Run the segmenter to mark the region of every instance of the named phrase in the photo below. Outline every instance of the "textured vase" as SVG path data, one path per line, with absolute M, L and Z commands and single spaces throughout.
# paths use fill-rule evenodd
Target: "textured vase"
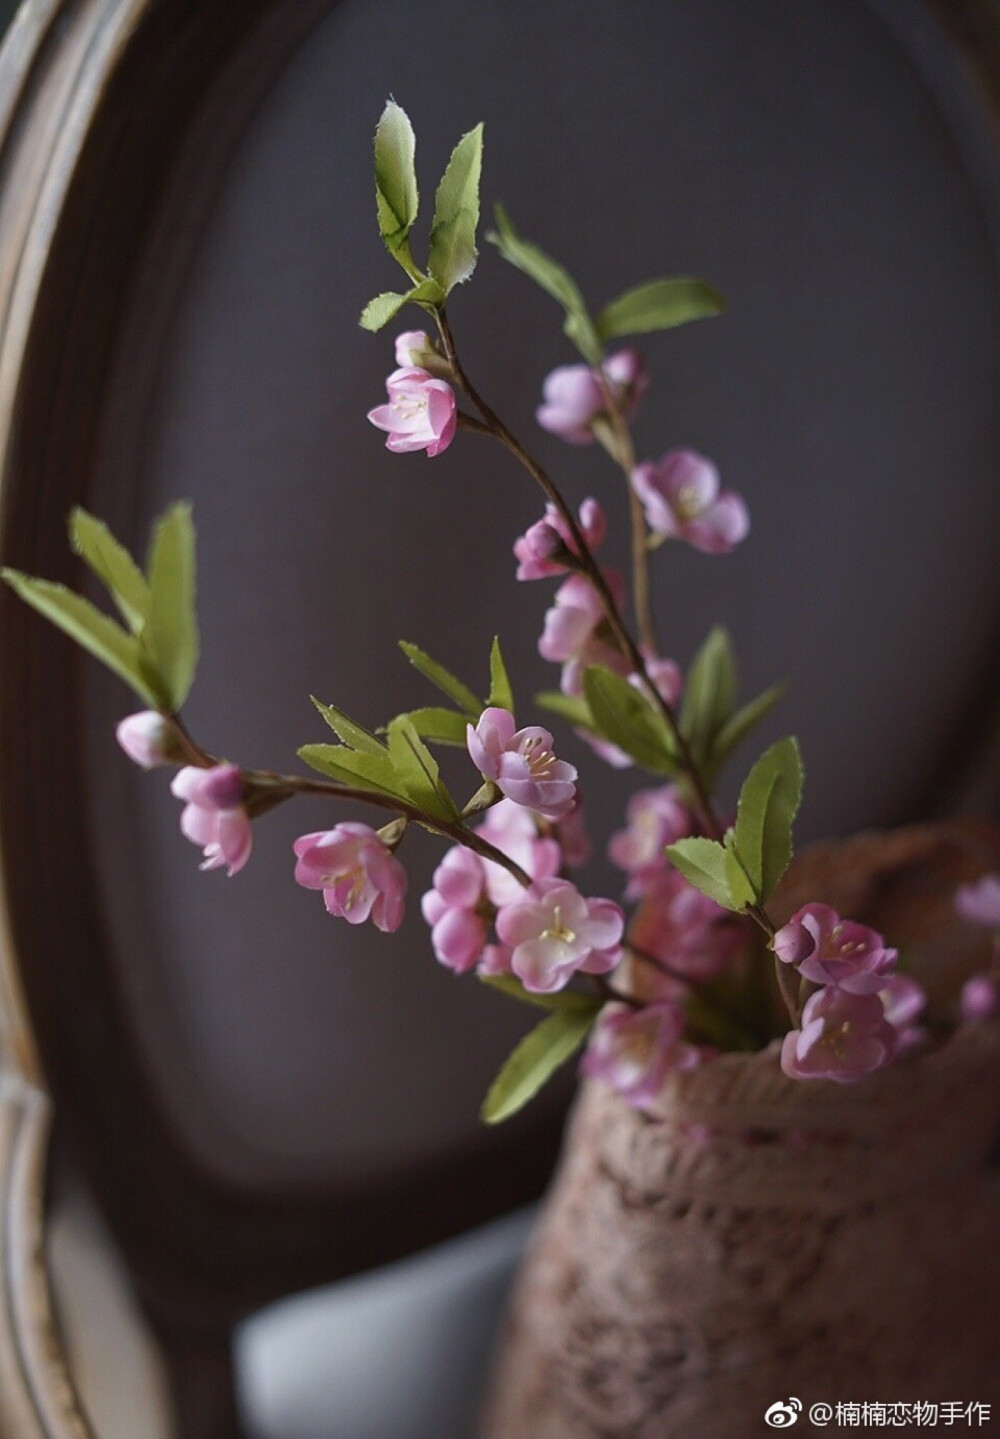
M 652 1120 L 629 1109 L 606 1086 L 587 1085 L 578 1101 L 558 1173 L 517 1285 L 483 1431 L 488 1439 L 740 1439 L 769 1432 L 763 1415 L 776 1401 L 801 1400 L 796 1433 L 820 1433 L 807 1416 L 815 1403 L 991 1403 L 1000 1419 L 1000 1171 L 995 1166 L 1000 1120 L 1000 1024 L 964 1026 L 945 1041 L 855 1085 L 791 1082 L 780 1071 L 777 1046 L 756 1056 L 728 1055 L 696 1072 L 672 1077 L 663 1098 L 663 1117 Z M 866 855 L 883 881 L 904 870 L 903 890 L 915 886 L 907 845 L 896 837 L 852 852 L 854 862 Z M 923 929 L 938 900 L 932 873 L 902 908 L 920 911 Z M 859 879 L 849 865 L 826 892 Z M 923 1432 L 916 1421 L 892 1426 L 898 1434 Z

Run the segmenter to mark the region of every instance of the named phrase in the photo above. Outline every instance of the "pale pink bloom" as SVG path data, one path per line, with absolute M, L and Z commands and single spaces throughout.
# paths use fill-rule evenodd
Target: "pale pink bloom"
M 626 807 L 627 827 L 613 835 L 608 843 L 608 855 L 612 862 L 630 876 L 626 896 L 632 898 L 642 895 L 654 880 L 667 869 L 666 846 L 691 833 L 692 823 L 690 811 L 680 799 L 675 785 L 668 784 L 660 787 L 637 791 L 629 800 Z
M 156 711 L 148 710 L 129 715 L 119 723 L 116 729 L 116 738 L 124 753 L 138 765 L 147 770 L 171 762 L 176 753 L 176 744 L 172 727 L 165 717 Z
M 556 878 L 535 881 L 519 900 L 504 907 L 497 916 L 496 928 L 500 941 L 512 949 L 511 968 L 530 992 L 547 993 L 562 989 L 577 971 L 596 974 L 606 973 L 619 962 L 624 919 L 621 908 L 607 899 L 585 899 L 571 882 Z
M 889 1063 L 897 1054 L 898 1038 L 896 1029 L 886 1020 L 882 1002 L 877 994 L 851 994 L 832 984 L 814 993 L 806 1003 L 802 1017 L 802 1028 L 786 1034 L 782 1047 L 781 1067 L 793 1079 L 827 1079 L 842 1083 L 854 1082 Z
M 490 809 L 476 832 L 518 865 L 533 879 L 545 879 L 557 875 L 562 867 L 563 855 L 560 843 L 556 838 L 540 835 L 534 812 L 506 798 Z M 485 887 L 488 898 L 498 908 L 517 899 L 523 892 L 523 886 L 506 868 L 491 860 L 482 860 L 485 877 Z
M 595 1025 L 580 1069 L 587 1077 L 607 1083 L 632 1107 L 646 1111 L 659 1094 L 669 1072 L 690 1070 L 701 1064 L 702 1056 L 694 1045 L 681 1041 L 685 1020 L 681 1006 L 669 1001 L 659 1001 L 638 1010 L 619 1004 L 605 1006 Z
M 955 893 L 955 908 L 958 914 L 967 921 L 993 928 L 1000 928 L 1000 874 L 992 873 L 983 876 L 977 881 L 958 887 Z
M 476 854 L 462 846 L 455 846 L 448 851 L 434 873 L 433 888 L 424 894 L 421 904 L 423 916 L 431 928 L 434 953 L 440 962 L 457 973 L 464 973 L 473 968 L 481 956 L 487 938 L 488 926 L 484 903 L 486 877 L 483 863 Z
M 897 1054 L 901 1056 L 910 1052 L 924 1043 L 928 1035 L 925 1027 L 915 1022 L 927 1004 L 927 997 L 923 987 L 909 976 L 896 974 L 890 976 L 878 994 L 882 1001 L 886 1020 L 896 1031 L 898 1038 Z
M 571 555 L 577 553 L 577 547 L 566 521 L 555 505 L 548 503 L 544 517 L 532 525 L 514 544 L 514 553 L 519 563 L 516 576 L 518 580 L 532 580 L 555 576 L 566 572 L 567 565 L 555 557 L 568 551 Z M 579 527 L 588 549 L 592 552 L 599 548 L 606 535 L 606 519 L 596 499 L 588 498 L 581 503 L 578 516 Z
M 592 848 L 589 834 L 587 830 L 583 803 L 578 786 L 576 801 L 572 809 L 557 822 L 555 833 L 562 851 L 563 862 L 571 869 L 585 865 L 591 857 Z
M 749 533 L 749 515 L 743 499 L 733 491 L 721 491 L 718 472 L 712 463 L 694 451 L 679 449 L 666 453 L 658 463 L 646 462 L 637 466 L 632 475 L 632 485 L 644 506 L 648 523 L 655 532 L 669 538 L 683 539 L 705 553 L 728 553 Z
M 208 768 L 185 767 L 178 772 L 171 784 L 172 793 L 186 803 L 179 823 L 184 836 L 203 848 L 204 858 L 201 868 L 207 870 L 225 866 L 230 877 L 243 868 L 250 857 L 252 846 L 252 832 L 250 820 L 243 805 L 244 784 L 240 769 L 233 764 L 221 764 Z
M 971 977 L 962 987 L 960 998 L 960 1012 L 963 1019 L 967 1021 L 985 1020 L 995 1018 L 1000 1010 L 1000 988 L 995 978 L 985 973 Z
M 427 333 L 422 331 L 408 331 L 397 335 L 395 342 L 395 355 L 397 367 L 404 369 L 419 368 L 421 358 L 426 352 L 435 350 L 434 345 Z
M 388 433 L 386 447 L 395 453 L 404 453 L 425 449 L 429 456 L 436 456 L 445 450 L 453 440 L 457 426 L 456 400 L 453 389 L 445 380 L 434 377 L 425 370 L 415 367 L 400 367 L 387 378 L 388 403 L 370 410 L 367 417 L 372 424 Z
M 582 692 L 583 674 L 588 665 L 603 665 L 618 674 L 628 674 L 629 664 L 607 634 L 603 602 L 589 580 L 581 575 L 571 575 L 556 591 L 553 605 L 546 613 L 543 631 L 537 647 L 543 658 L 563 665 L 561 684 L 564 693 L 578 695 Z M 621 604 L 622 592 L 621 575 L 608 570 L 606 577 L 617 603 Z
M 573 444 L 587 444 L 593 441 L 593 421 L 606 410 L 606 401 L 597 372 L 586 365 L 561 366 L 551 372 L 543 384 L 544 403 L 536 410 L 537 421 L 544 428 Z M 603 362 L 603 372 L 628 417 L 634 415 L 640 399 L 648 385 L 648 378 L 642 356 L 635 349 L 625 349 Z
M 876 994 L 884 987 L 887 976 L 894 972 L 899 951 L 885 946 L 882 936 L 868 926 L 843 919 L 830 906 L 814 903 L 802 907 L 776 934 L 773 943 L 774 952 L 782 962 L 796 965 L 804 978 L 821 985 L 836 985 L 847 992 L 862 995 Z
M 677 872 L 669 869 L 650 881 L 629 928 L 629 941 L 640 950 L 653 956 L 677 975 L 694 982 L 706 981 L 721 975 L 746 945 L 745 924 L 692 886 Z
M 370 826 L 360 822 L 343 822 L 328 831 L 310 833 L 296 840 L 293 847 L 296 857 L 295 880 L 305 888 L 321 890 L 328 913 L 359 925 L 370 918 L 383 933 L 396 931 L 402 922 L 408 881 L 404 867 Z
M 575 803 L 577 770 L 571 765 L 554 757 L 552 733 L 536 725 L 517 730 L 514 716 L 507 710 L 491 707 L 484 710 L 476 726 L 467 725 L 467 744 L 470 756 L 485 778 L 494 781 L 505 795 L 516 803 L 537 812 L 547 819 L 557 819 L 568 813 Z

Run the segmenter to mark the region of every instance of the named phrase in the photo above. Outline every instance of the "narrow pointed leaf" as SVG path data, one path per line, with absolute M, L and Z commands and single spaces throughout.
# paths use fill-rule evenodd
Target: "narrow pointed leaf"
M 2 577 L 21 598 L 127 683 L 148 704 L 158 709 L 166 704 L 166 698 L 141 670 L 138 641 L 88 601 L 60 584 L 32 578 L 8 567 L 2 571 Z
M 495 245 L 506 260 L 524 273 L 562 306 L 565 312 L 565 330 L 589 364 L 600 365 L 603 355 L 603 348 L 579 287 L 564 267 L 555 261 L 536 245 L 519 236 L 503 206 L 497 205 L 495 209 L 496 230 L 488 234 L 487 239 Z
M 467 715 L 441 707 L 426 707 L 409 712 L 406 716 L 418 734 L 424 739 L 435 743 L 465 747 L 468 721 Z
M 407 717 L 401 716 L 392 721 L 388 728 L 388 748 L 399 789 L 428 814 L 438 819 L 451 820 L 458 818 L 458 811 L 440 776 L 437 763 Z
M 409 118 L 399 105 L 390 100 L 386 105 L 377 127 L 375 137 L 375 173 L 377 214 L 380 233 L 390 253 L 396 256 L 404 245 L 417 215 L 419 199 L 415 167 L 415 137 Z
M 603 667 L 596 666 L 586 669 L 584 677 L 584 696 L 592 717 L 595 730 L 603 738 L 616 745 L 643 767 L 653 773 L 669 775 L 676 772 L 677 759 L 672 740 L 661 718 L 652 708 L 646 696 L 622 677 Z
M 415 645 L 405 641 L 399 641 L 400 647 L 412 665 L 474 720 L 478 720 L 484 707 L 482 703 L 468 687 L 440 664 Z
M 743 904 L 736 905 L 730 886 L 727 856 L 724 846 L 713 840 L 699 837 L 691 837 L 679 840 L 667 847 L 666 854 L 670 861 L 688 881 L 718 904 L 728 909 L 741 909 Z
M 79 506 L 71 512 L 69 529 L 72 547 L 105 586 L 129 627 L 134 633 L 141 628 L 149 614 L 150 602 L 149 586 L 144 575 L 124 546 L 113 536 L 107 526 Z
M 756 725 L 768 715 L 785 693 L 785 684 L 776 684 L 763 692 L 731 715 L 717 732 L 712 747 L 711 764 L 716 773 L 728 756 Z
M 512 688 L 502 654 L 498 637 L 495 637 L 492 645 L 490 661 L 491 684 L 488 705 L 513 712 L 515 705 Z
M 495 1124 L 509 1118 L 526 1104 L 564 1063 L 568 1061 L 584 1042 L 594 1021 L 593 1013 L 558 1010 L 549 1015 L 519 1043 L 503 1065 L 485 1099 L 481 1113 L 485 1122 Z
M 386 747 L 375 735 L 351 719 L 342 711 L 333 706 L 324 703 L 312 696 L 312 702 L 325 721 L 344 743 L 353 749 L 381 758 L 387 755 Z
M 298 756 L 312 768 L 338 783 L 354 788 L 366 789 L 398 798 L 405 798 L 397 781 L 392 763 L 387 751 L 381 757 L 352 750 L 345 745 L 311 744 L 298 749 Z
M 767 750 L 753 766 L 744 783 L 739 798 L 734 840 L 740 859 L 761 903 L 766 902 L 790 863 L 793 851 L 792 830 L 802 793 L 803 769 L 797 740 L 789 736 Z
M 461 139 L 452 154 L 437 191 L 434 217 L 430 239 L 428 269 L 447 294 L 457 284 L 469 280 L 477 261 L 476 234 L 480 211 L 480 184 L 483 143 L 483 125 L 479 124 Z
M 572 725 L 590 730 L 594 729 L 594 722 L 588 705 L 584 697 L 564 695 L 561 691 L 546 691 L 535 694 L 535 702 L 540 708 L 559 716 Z
M 698 760 L 705 761 L 711 753 L 715 737 L 731 714 L 736 702 L 738 679 L 731 637 L 723 627 L 716 627 L 710 633 L 696 655 L 688 671 L 680 714 L 681 727 Z
M 189 504 L 175 504 L 163 515 L 154 528 L 149 567 L 150 603 L 149 616 L 140 637 L 145 668 L 165 693 L 170 711 L 175 712 L 181 708 L 193 682 L 198 660 L 199 640 L 195 601 L 195 534 Z
M 672 328 L 691 321 L 720 314 L 725 310 L 725 302 L 716 290 L 698 278 L 676 277 L 646 282 L 625 292 L 604 308 L 596 323 L 597 332 L 602 340 Z

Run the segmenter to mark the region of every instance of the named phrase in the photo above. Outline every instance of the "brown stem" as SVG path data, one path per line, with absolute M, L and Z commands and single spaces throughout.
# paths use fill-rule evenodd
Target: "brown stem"
M 633 605 L 640 641 L 651 654 L 657 653 L 657 640 L 652 605 L 649 572 L 649 552 L 647 542 L 647 528 L 643 506 L 632 485 L 632 474 L 636 465 L 636 458 L 630 429 L 613 387 L 600 368 L 597 372 L 615 442 L 615 457 L 623 472 L 628 493 L 631 534 L 631 556 Z
M 448 317 L 443 308 L 435 312 L 443 348 L 457 384 L 480 413 L 486 426 L 532 477 L 563 519 L 581 569 L 601 598 L 608 625 L 620 650 L 642 682 L 649 699 L 659 711 L 676 747 L 682 768 L 692 789 L 707 834 L 721 843 L 725 837 L 723 827 L 713 807 L 707 786 L 672 706 L 666 701 L 650 678 L 644 656 L 626 626 L 604 573 L 586 542 L 575 516 L 555 483 L 473 386 L 458 357 Z M 761 905 L 747 907 L 747 912 L 769 938 L 773 938 L 775 928 Z M 794 994 L 789 991 L 783 976 L 779 975 L 779 986 L 792 1023 L 797 1023 L 798 1009 Z

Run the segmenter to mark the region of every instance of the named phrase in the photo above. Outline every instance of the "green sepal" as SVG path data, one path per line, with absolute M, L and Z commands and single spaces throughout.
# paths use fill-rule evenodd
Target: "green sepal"
M 644 768 L 655 774 L 671 775 L 677 772 L 677 756 L 672 738 L 661 717 L 652 707 L 646 695 L 622 677 L 603 667 L 595 666 L 585 670 L 583 682 L 584 696 L 592 718 L 595 731 L 602 737 L 620 748 Z
M 498 204 L 495 208 L 496 230 L 489 233 L 487 238 L 510 264 L 522 271 L 563 307 L 565 314 L 564 329 L 590 365 L 600 366 L 603 356 L 603 348 L 579 287 L 565 268 L 552 259 L 536 245 L 519 236 L 503 206 Z
M 127 550 L 113 535 L 105 524 L 80 507 L 75 507 L 70 516 L 69 531 L 72 548 L 85 562 L 105 587 L 132 632 L 137 633 L 148 618 L 150 607 L 150 590 L 146 578 Z
M 405 641 L 400 641 L 399 646 L 410 662 L 420 673 L 458 705 L 472 719 L 477 721 L 484 707 L 470 688 L 417 646 Z
M 721 295 L 704 281 L 689 277 L 673 277 L 649 281 L 628 290 L 607 305 L 596 320 L 596 331 L 602 341 L 623 336 L 641 334 L 674 327 L 694 320 L 718 315 L 724 311 L 725 303 Z
M 550 1013 L 516 1046 L 503 1065 L 488 1092 L 480 1113 L 485 1123 L 496 1124 L 512 1116 L 533 1098 L 559 1067 L 566 1063 L 585 1041 L 596 1017 L 597 1009 L 589 1012 L 563 1008 Z
M 479 125 L 462 137 L 452 153 L 436 194 L 435 210 L 430 237 L 428 270 L 447 295 L 455 285 L 470 279 L 477 261 L 476 235 L 480 210 L 479 192 L 483 149 L 483 124 Z

